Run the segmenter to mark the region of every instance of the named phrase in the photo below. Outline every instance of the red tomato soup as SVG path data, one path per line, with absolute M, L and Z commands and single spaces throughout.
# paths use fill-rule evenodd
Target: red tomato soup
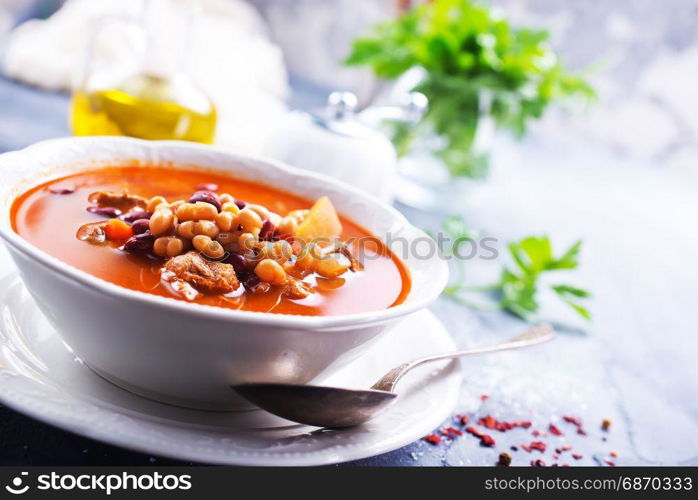
M 129 289 L 213 306 L 250 311 L 316 316 L 339 315 L 386 309 L 403 302 L 410 289 L 409 273 L 403 263 L 363 228 L 345 217 L 336 215 L 330 201 L 309 200 L 266 186 L 236 179 L 220 171 L 140 166 L 115 166 L 80 173 L 48 182 L 33 188 L 16 199 L 11 212 L 13 228 L 19 235 L 43 251 L 72 266 L 104 280 Z M 311 234 L 336 231 L 347 252 L 331 254 L 332 262 L 308 264 L 301 258 L 293 231 Z M 114 193 L 127 193 L 142 206 L 133 208 L 114 202 Z M 77 237 L 80 227 L 94 227 L 99 240 L 88 242 Z M 135 223 L 122 215 L 137 210 L 150 215 L 150 221 Z M 245 256 L 249 260 L 242 271 L 230 252 Z M 292 249 L 288 257 L 276 257 L 271 247 Z M 136 240 L 148 243 L 148 249 L 131 251 Z M 218 201 L 215 210 L 205 204 L 212 194 Z M 193 209 L 206 208 L 202 225 Z M 241 242 L 240 237 L 250 229 L 250 245 Z M 153 208 L 157 196 L 166 200 Z M 372 240 L 369 244 L 356 243 L 361 238 Z M 257 214 L 240 215 L 259 207 Z M 112 193 L 101 197 L 89 197 L 95 193 Z M 225 256 L 220 258 L 219 245 L 225 250 Z M 173 269 L 174 273 L 163 274 L 163 269 Z M 164 279 L 174 275 L 174 282 Z M 203 195 L 191 198 L 197 191 Z

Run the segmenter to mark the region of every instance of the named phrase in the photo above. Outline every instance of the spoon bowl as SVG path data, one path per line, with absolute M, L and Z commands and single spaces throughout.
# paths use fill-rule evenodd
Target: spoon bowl
M 403 375 L 422 364 L 470 355 L 527 347 L 545 342 L 553 338 L 555 333 L 551 325 L 541 324 L 530 328 L 520 335 L 498 344 L 459 351 L 427 356 L 406 362 L 392 369 L 369 389 L 350 389 L 334 387 L 276 383 L 250 383 L 232 387 L 238 394 L 260 408 L 288 420 L 313 426 L 335 428 L 351 427 L 362 424 L 390 406 L 398 396 L 393 390 Z
M 319 427 L 336 428 L 356 426 L 366 422 L 393 404 L 398 395 L 393 392 L 370 389 L 366 390 L 304 385 L 266 383 L 238 385 L 234 387 L 235 391 L 250 402 L 271 413 L 289 420 Z

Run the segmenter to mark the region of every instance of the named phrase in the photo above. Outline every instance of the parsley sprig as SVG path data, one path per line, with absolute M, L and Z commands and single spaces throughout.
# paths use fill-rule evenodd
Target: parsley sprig
M 582 79 L 566 72 L 549 44 L 547 31 L 515 28 L 485 5 L 472 0 L 435 0 L 419 5 L 396 19 L 377 25 L 370 35 L 356 39 L 345 65 L 368 65 L 379 78 L 396 79 L 412 68 L 422 68 L 427 75 L 415 89 L 429 97 L 429 109 L 412 134 L 398 126 L 393 137 L 397 150 L 402 154 L 409 152 L 412 138 L 433 133 L 443 138 L 445 144 L 437 153 L 454 176 L 482 177 L 487 173 L 488 160 L 485 155 L 475 153 L 472 148 L 483 112 L 491 115 L 498 126 L 509 130 L 519 137 L 523 135 L 530 120 L 541 117 L 551 102 L 573 96 L 594 97 L 594 90 Z
M 496 301 L 496 307 L 507 311 L 527 321 L 534 321 L 540 308 L 538 294 L 541 288 L 540 278 L 543 274 L 555 271 L 576 269 L 579 265 L 579 257 L 582 241 L 577 241 L 559 256 L 555 256 L 549 236 L 530 236 L 506 245 L 513 265 L 503 267 L 498 282 L 483 286 L 467 286 L 464 282 L 462 267 L 459 279 L 445 289 L 444 293 L 446 297 L 470 306 L 481 307 L 469 300 L 468 295 L 474 292 L 484 292 L 492 294 Z M 590 312 L 581 302 L 590 296 L 589 291 L 573 285 L 560 283 L 548 285 L 549 289 L 581 316 L 588 320 L 592 318 Z M 442 225 L 442 229 L 452 242 L 473 241 L 479 234 L 468 227 L 462 217 L 448 217 Z

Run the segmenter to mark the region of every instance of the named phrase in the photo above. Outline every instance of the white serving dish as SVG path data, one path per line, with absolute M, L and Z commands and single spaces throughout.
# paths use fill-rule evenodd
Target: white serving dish
M 242 409 L 248 406 L 228 388 L 232 384 L 254 381 L 278 381 L 300 383 L 323 379 L 357 357 L 396 320 L 421 309 L 437 298 L 448 280 L 447 263 L 434 253 L 428 258 L 402 253 L 402 248 L 428 241 L 425 233 L 411 225 L 398 211 L 347 185 L 315 173 L 297 170 L 273 161 L 233 154 L 216 148 L 184 142 L 160 142 L 114 137 L 61 138 L 42 142 L 21 151 L 0 155 L 0 234 L 18 268 L 21 277 L 38 306 L 69 347 L 89 366 L 113 383 L 150 398 L 182 406 L 204 409 Z M 241 178 L 274 186 L 312 200 L 321 195 L 329 195 L 339 210 L 379 237 L 389 233 L 405 243 L 396 249 L 411 273 L 412 289 L 404 303 L 389 309 L 341 316 L 311 317 L 226 310 L 128 290 L 95 277 L 66 264 L 31 245 L 12 230 L 9 211 L 14 198 L 36 184 L 74 172 L 136 160 L 143 164 L 181 166 L 195 165 L 228 171 Z

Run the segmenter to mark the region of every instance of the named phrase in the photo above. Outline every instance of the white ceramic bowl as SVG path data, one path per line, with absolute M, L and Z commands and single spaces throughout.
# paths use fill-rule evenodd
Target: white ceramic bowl
M 212 147 L 180 142 L 154 142 L 114 137 L 62 138 L 38 143 L 24 150 L 0 155 L 0 234 L 38 306 L 76 355 L 101 375 L 120 386 L 153 399 L 189 407 L 209 409 L 241 409 L 246 406 L 228 386 L 248 381 L 277 381 L 304 383 L 327 376 L 359 355 L 395 321 L 428 305 L 440 294 L 447 281 L 447 264 L 436 255 L 427 258 L 400 254 L 411 273 L 412 289 L 404 303 L 388 309 L 351 315 L 312 317 L 238 311 L 189 303 L 122 288 L 67 265 L 28 243 L 11 229 L 10 207 L 16 196 L 39 183 L 74 172 L 136 160 L 148 165 L 201 166 L 232 172 L 235 176 L 280 188 L 311 200 L 321 195 L 329 195 L 341 213 L 346 214 L 379 237 L 389 233 L 410 245 L 429 237 L 409 223 L 398 211 L 351 187 L 318 174 L 298 170 L 270 161 L 233 154 Z

